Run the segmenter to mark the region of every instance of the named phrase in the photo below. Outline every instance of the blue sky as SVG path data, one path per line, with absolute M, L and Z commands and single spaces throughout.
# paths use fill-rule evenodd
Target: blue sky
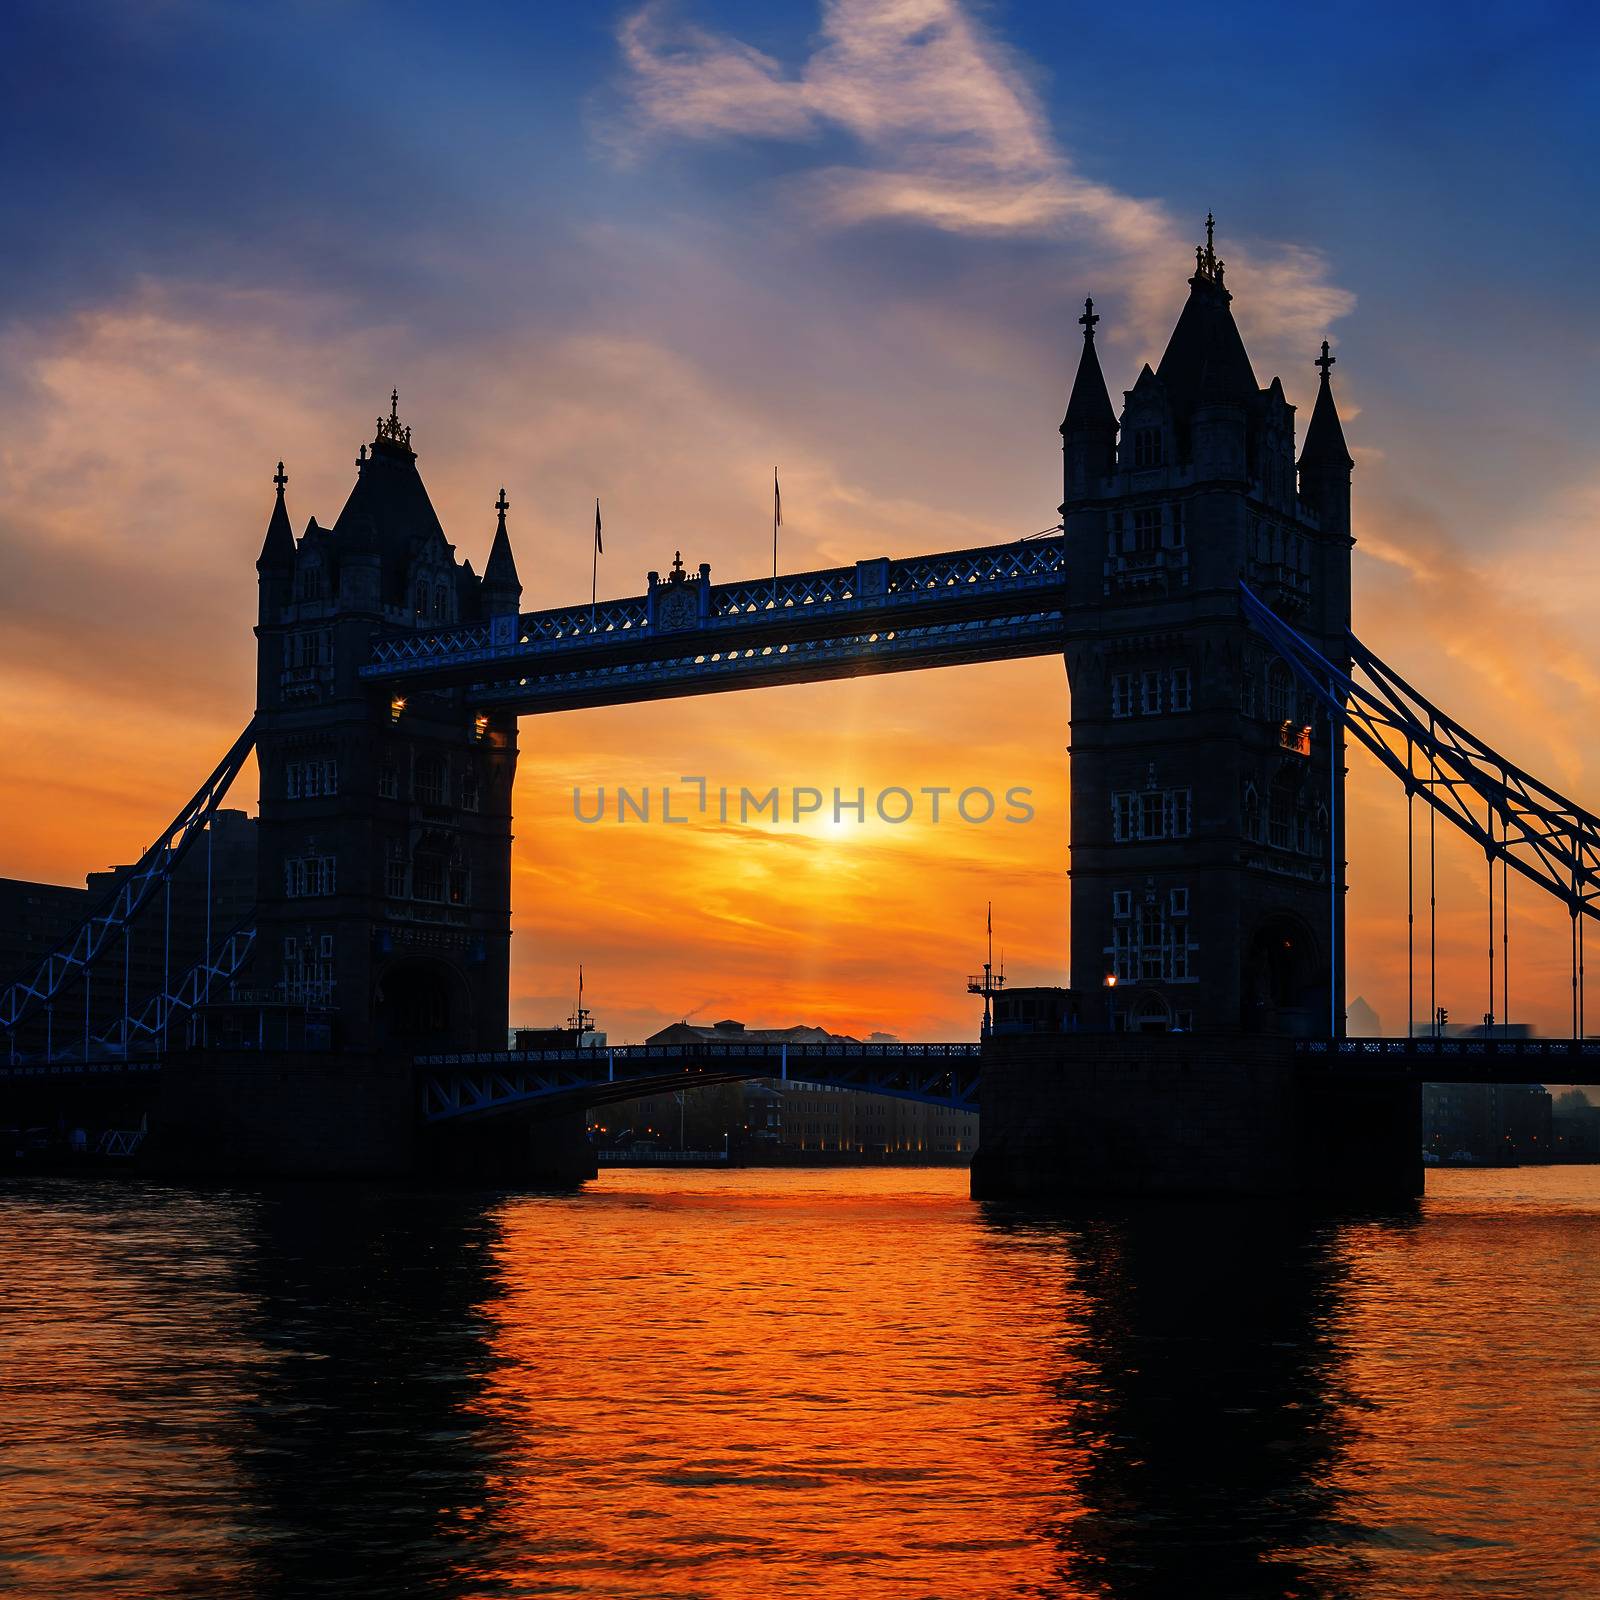
M 1596 345 L 1596 20 L 1580 6 L 1108 7 L 871 0 L 742 5 L 81 4 L 12 4 L 0 67 L 0 238 L 0 660 L 13 690 L 0 718 L 18 791 L 34 794 L 50 762 L 40 719 L 74 739 L 92 773 L 48 815 L 166 814 L 148 752 L 223 748 L 249 701 L 254 562 L 277 458 L 289 462 L 291 515 L 331 520 L 347 492 L 356 447 L 395 384 L 447 531 L 481 567 L 502 480 L 530 605 L 583 593 L 594 496 L 606 503 L 605 588 L 630 593 L 677 548 L 728 577 L 762 569 L 772 465 L 784 470 L 786 560 L 793 565 L 980 542 L 1047 525 L 1059 494 L 1058 422 L 1076 358 L 1082 296 L 1096 296 L 1103 360 L 1114 391 L 1160 354 L 1209 208 L 1260 379 L 1280 373 L 1304 420 L 1325 335 L 1357 468 L 1357 626 L 1439 699 L 1594 804 L 1600 773 L 1589 733 L 1600 704 Z M 964 703 L 1002 750 L 1034 737 L 1022 712 L 996 732 L 989 692 L 940 675 L 883 691 L 874 712 L 932 736 Z M 622 714 L 542 727 L 529 775 L 650 743 Z M 72 877 L 72 840 L 45 824 L 18 837 L 12 871 Z M 681 709 L 679 738 L 722 739 L 730 713 Z M 85 617 L 120 668 L 112 684 L 83 645 Z M 774 690 L 833 720 L 836 700 Z M 728 738 L 761 743 L 755 712 Z

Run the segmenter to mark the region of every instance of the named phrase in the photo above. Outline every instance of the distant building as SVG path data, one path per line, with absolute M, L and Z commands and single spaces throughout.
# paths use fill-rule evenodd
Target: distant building
M 590 1121 L 613 1138 L 622 1130 L 678 1147 L 721 1150 L 725 1134 L 730 1145 L 869 1155 L 896 1154 L 963 1155 L 977 1147 L 977 1114 L 791 1078 L 752 1080 L 743 1084 L 693 1089 L 645 1097 L 591 1112 Z M 779 1029 L 749 1029 L 740 1021 L 725 1019 L 708 1026 L 679 1022 L 650 1035 L 649 1044 L 715 1042 L 804 1043 L 855 1042 L 854 1037 L 803 1024 Z
M 1422 1087 L 1422 1134 L 1424 1150 L 1444 1161 L 1459 1160 L 1488 1164 L 1545 1162 L 1555 1159 L 1551 1095 L 1539 1085 L 1431 1083 Z
M 1354 1038 L 1373 1038 L 1382 1036 L 1381 1018 L 1364 997 L 1359 996 L 1349 1003 L 1346 1013 L 1346 1036 Z
M 1594 1163 L 1600 1162 L 1600 1107 L 1592 1104 L 1582 1089 L 1570 1089 L 1555 1099 L 1552 1120 L 1555 1160 Z

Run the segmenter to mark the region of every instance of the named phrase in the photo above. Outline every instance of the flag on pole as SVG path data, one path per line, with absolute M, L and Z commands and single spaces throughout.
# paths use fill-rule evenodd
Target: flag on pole
M 602 526 L 600 503 L 597 497 L 595 516 L 595 554 L 603 553 Z
M 778 531 L 782 524 L 781 509 L 781 498 L 777 470 L 775 466 L 774 473 L 773 547 L 773 572 L 775 583 L 778 575 Z
M 598 557 L 603 551 L 600 503 L 597 497 L 596 502 L 594 536 L 594 547 L 592 555 L 591 620 L 591 631 L 595 629 L 596 622 Z

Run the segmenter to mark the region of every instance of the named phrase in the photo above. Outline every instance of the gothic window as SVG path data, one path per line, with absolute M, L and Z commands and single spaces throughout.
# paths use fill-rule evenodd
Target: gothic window
M 1296 707 L 1295 685 L 1289 669 L 1280 661 L 1273 661 L 1268 669 L 1267 684 L 1267 714 L 1270 721 L 1277 723 L 1291 722 L 1294 718 Z
M 434 617 L 441 620 L 447 619 L 447 591 L 441 583 L 434 588 Z
M 1138 950 L 1138 976 L 1141 981 L 1161 981 L 1164 975 L 1164 948 L 1166 941 L 1165 919 L 1159 905 L 1146 902 L 1139 907 L 1135 928 Z
M 393 757 L 386 757 L 379 768 L 377 791 L 380 798 L 397 799 L 399 791 L 398 770 Z
M 338 791 L 338 774 L 336 758 L 315 758 L 286 762 L 285 794 L 287 799 L 305 799 L 335 795 Z
M 1146 670 L 1140 674 L 1140 712 L 1144 715 L 1160 714 L 1162 708 L 1162 672 L 1155 670 Z
M 1165 796 L 1158 791 L 1145 791 L 1140 798 L 1140 836 L 1145 839 L 1159 839 L 1164 836 Z
M 1135 429 L 1133 440 L 1134 466 L 1136 470 L 1160 466 L 1162 458 L 1162 441 L 1160 428 L 1146 427 Z
M 415 587 L 415 613 L 420 618 L 426 616 L 428 607 L 428 586 L 425 580 L 418 580 Z
M 1138 815 L 1136 807 L 1136 796 L 1129 791 L 1113 795 L 1113 842 L 1125 842 L 1138 837 L 1137 831 Z
M 1169 541 L 1172 548 L 1178 550 L 1185 548 L 1186 536 L 1182 503 L 1174 503 L 1171 508 L 1170 536 Z
M 1271 788 L 1269 815 L 1269 842 L 1272 847 L 1287 850 L 1296 847 L 1296 812 L 1298 808 L 1298 783 L 1294 773 L 1286 768 L 1274 778 Z
M 1125 718 L 1134 715 L 1134 682 L 1132 673 L 1121 673 L 1113 676 L 1111 682 L 1111 713 L 1114 718 Z
M 332 895 L 336 893 L 335 857 L 309 855 L 284 860 L 286 898 L 305 898 Z
M 323 570 L 319 561 L 309 561 L 301 564 L 295 578 L 295 600 L 303 602 L 320 600 L 325 596 Z
M 1157 507 L 1136 510 L 1133 515 L 1134 550 L 1141 554 L 1153 553 L 1161 547 L 1161 510 Z
M 468 765 L 461 776 L 460 795 L 461 810 L 475 812 L 479 809 L 479 797 L 478 776 L 472 766 Z
M 403 899 L 407 894 L 407 867 L 405 845 L 399 838 L 392 838 L 387 842 L 385 866 L 385 891 L 388 898 Z
M 423 805 L 441 806 L 447 803 L 447 768 L 444 760 L 437 757 L 425 757 L 417 762 L 415 781 L 416 800 Z
M 1243 671 L 1241 690 L 1241 710 L 1244 715 L 1252 718 L 1257 715 L 1257 690 L 1256 675 L 1253 669 L 1248 667 Z
M 1244 833 L 1247 839 L 1256 842 L 1261 841 L 1261 811 L 1259 795 L 1253 782 L 1248 782 L 1245 789 L 1243 812 Z
M 419 850 L 414 857 L 413 870 L 413 896 L 418 900 L 432 902 L 442 902 L 445 897 L 446 862 L 443 856 L 435 851 Z
M 1188 711 L 1191 707 L 1191 673 L 1189 667 L 1182 666 L 1171 669 L 1169 680 L 1169 709 L 1175 713 Z
M 1191 834 L 1192 792 L 1189 788 L 1178 788 L 1167 792 L 1164 797 L 1164 827 L 1167 837 L 1187 837 Z
M 1186 787 L 1167 790 L 1154 789 L 1118 792 L 1113 795 L 1113 842 L 1149 841 L 1190 836 L 1192 824 L 1192 790 Z
M 331 631 L 325 628 L 315 629 L 302 629 L 286 634 L 284 638 L 284 666 L 289 669 L 326 665 L 332 660 Z
M 448 898 L 450 905 L 463 906 L 469 902 L 470 892 L 470 874 L 459 846 L 450 858 L 447 877 Z

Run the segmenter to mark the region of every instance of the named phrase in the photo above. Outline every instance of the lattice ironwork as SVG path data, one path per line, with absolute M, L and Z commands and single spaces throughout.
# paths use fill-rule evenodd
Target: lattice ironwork
M 14 983 L 0 995 L 0 1036 L 11 1036 L 16 1028 L 94 966 L 110 941 L 122 933 L 161 888 L 195 839 L 204 832 L 255 746 L 256 731 L 253 719 L 198 791 L 135 865 L 123 873 L 107 901 L 37 967 L 30 977 Z
M 882 558 L 860 561 L 854 565 L 706 587 L 704 622 L 691 629 L 653 629 L 649 595 L 523 614 L 502 636 L 493 623 L 390 635 L 378 640 L 362 675 L 369 678 L 409 678 L 470 668 L 479 664 L 532 666 L 545 659 L 575 659 L 588 649 L 608 651 L 632 643 L 675 649 L 688 637 L 730 632 L 759 648 L 763 628 L 792 635 L 802 612 L 807 619 L 838 618 L 828 631 L 848 629 L 851 617 L 914 612 L 957 599 L 974 603 L 991 594 L 1000 610 L 1013 608 L 1018 594 L 1047 592 L 1064 582 L 1065 558 L 1063 537 L 1053 533 L 998 545 L 897 561 Z
M 253 951 L 256 934 L 254 927 L 248 926 L 235 929 L 211 952 L 189 969 L 171 992 L 149 997 L 136 1015 L 125 1017 L 118 1025 L 100 1037 L 100 1045 L 127 1050 L 144 1041 L 167 1041 L 173 1018 L 185 1016 L 209 1001 L 215 984 L 231 982 L 244 967 Z
M 1600 916 L 1600 819 L 1513 763 L 1421 695 L 1352 633 L 1346 633 L 1352 668 L 1348 671 L 1329 660 L 1245 585 L 1240 586 L 1245 615 L 1317 700 L 1407 788 L 1480 846 L 1488 858 L 1505 863 L 1567 905 L 1570 915 Z

